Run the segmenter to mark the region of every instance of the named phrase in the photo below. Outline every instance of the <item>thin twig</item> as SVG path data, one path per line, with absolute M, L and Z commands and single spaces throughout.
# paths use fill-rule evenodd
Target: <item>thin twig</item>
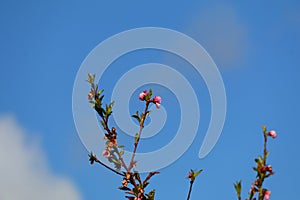
M 188 193 L 187 200 L 191 199 L 190 198 L 190 196 L 191 194 L 194 181 L 191 180 L 190 183 L 189 192 Z
M 146 101 L 146 104 L 142 119 L 141 120 L 139 132 L 137 138 L 137 139 L 134 144 L 134 148 L 131 159 L 129 167 L 129 170 L 131 170 L 134 164 L 132 163 L 134 163 L 134 159 L 137 149 L 139 142 L 142 132 L 142 131 L 144 127 L 144 123 L 147 115 L 149 104 L 152 101 Z
M 264 175 L 259 182 L 258 188 L 259 192 L 259 196 L 258 198 L 259 200 L 263 200 L 264 196 L 263 198 L 264 194 L 263 196 L 263 184 L 265 177 L 265 173 Z M 263 166 L 266 166 L 267 152 L 267 137 L 269 137 L 264 134 L 264 148 L 263 157 L 264 155 L 263 160 Z
M 98 158 L 94 157 L 94 161 L 98 163 L 106 168 L 119 175 L 124 177 L 124 174 L 123 174 L 112 168 L 100 161 Z

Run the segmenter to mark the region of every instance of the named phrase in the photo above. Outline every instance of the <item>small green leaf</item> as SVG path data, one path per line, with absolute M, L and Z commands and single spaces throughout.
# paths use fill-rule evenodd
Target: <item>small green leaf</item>
M 153 90 L 151 88 L 149 91 L 150 98 L 152 96 L 153 92 Z
M 88 83 L 93 84 L 94 83 L 95 75 L 96 74 L 91 75 L 93 74 L 88 73 L 88 78 L 87 82 L 90 82 Z
M 137 119 L 137 120 L 140 124 L 141 120 L 141 119 L 139 115 L 138 111 L 135 112 L 137 113 L 131 116 L 136 119 Z
M 140 134 L 136 133 L 135 138 L 135 143 L 138 143 L 139 139 L 139 135 Z
M 106 116 L 110 116 L 112 112 L 112 108 L 114 104 L 114 102 L 113 102 L 108 105 L 106 105 L 106 109 L 105 114 Z
M 154 200 L 155 193 L 155 189 L 151 191 L 147 194 L 146 195 L 148 198 L 148 200 Z
M 145 96 L 145 100 L 148 101 L 150 100 L 152 95 L 153 91 L 150 89 L 148 94 Z
M 135 115 L 132 115 L 133 118 L 138 119 L 136 120 L 140 123 L 141 120 L 139 116 Z
M 133 175 L 136 180 L 140 181 L 141 179 L 140 180 L 140 176 L 139 172 L 135 171 Z M 144 186 L 144 188 L 145 188 L 145 187 Z
M 236 181 L 238 182 L 234 183 L 234 186 L 238 197 L 240 198 L 241 194 L 242 186 L 241 185 L 242 181 Z
M 124 152 L 124 150 L 123 148 L 120 152 L 120 156 L 123 156 Z
M 104 97 L 104 95 L 101 95 L 99 98 L 99 102 L 100 100 L 101 104 Z
M 266 132 L 267 131 L 267 127 L 264 125 L 262 126 L 263 132 Z
M 201 168 L 201 170 L 194 172 L 193 176 L 194 176 L 195 179 L 203 170 Z
M 126 191 L 130 191 L 131 189 L 127 187 L 123 186 L 122 186 L 117 187 L 121 190 Z
M 143 188 L 146 188 L 149 184 L 149 182 L 143 182 Z
M 98 96 L 102 94 L 104 90 L 102 89 L 97 92 Z M 103 99 L 103 94 L 102 97 Z

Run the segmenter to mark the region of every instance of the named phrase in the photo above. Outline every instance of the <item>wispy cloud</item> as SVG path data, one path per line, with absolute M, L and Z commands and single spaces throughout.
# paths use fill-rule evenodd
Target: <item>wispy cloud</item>
M 192 19 L 187 31 L 188 34 L 199 42 L 208 52 L 219 67 L 230 67 L 239 65 L 245 56 L 247 39 L 246 38 L 246 28 L 239 17 L 237 13 L 234 9 L 229 6 L 219 5 L 220 6 L 211 7 L 200 10 L 198 15 L 194 16 L 194 19 Z
M 28 141 L 25 136 L 26 131 L 20 126 L 12 116 L 0 116 L 0 185 L 0 199 L 9 200 L 54 200 L 77 200 L 81 199 L 79 193 L 72 182 L 64 177 L 59 176 L 50 171 L 49 167 L 47 165 L 47 161 L 43 152 L 36 142 Z

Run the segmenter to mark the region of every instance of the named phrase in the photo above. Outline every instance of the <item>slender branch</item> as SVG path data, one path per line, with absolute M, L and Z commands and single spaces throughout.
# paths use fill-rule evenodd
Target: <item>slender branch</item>
M 190 198 L 190 196 L 191 194 L 194 181 L 191 180 L 190 183 L 189 192 L 188 193 L 187 200 L 191 199 Z
M 90 157 L 91 164 L 93 164 L 93 161 L 98 163 L 106 168 L 119 175 L 124 177 L 124 174 L 121 173 L 105 164 L 98 159 L 95 155 L 91 154 Z
M 140 123 L 140 127 L 137 138 L 134 144 L 134 148 L 131 159 L 129 167 L 129 170 L 131 170 L 134 164 L 134 158 L 136 154 L 137 149 L 139 142 L 142 132 L 142 131 L 144 127 L 144 123 L 147 115 L 149 104 L 152 101 L 146 101 L 146 104 L 145 109 L 143 113 L 143 116 Z
M 266 166 L 267 152 L 267 137 L 269 136 L 264 135 L 264 159 L 263 157 L 264 161 L 264 166 Z
M 263 200 L 264 197 L 263 192 L 263 184 L 265 177 L 265 173 L 267 172 L 264 172 L 263 177 L 262 177 L 260 181 L 259 179 L 258 188 L 259 196 L 258 198 L 259 200 Z M 267 139 L 268 137 L 265 133 L 264 135 L 264 144 L 263 157 L 264 155 L 263 160 L 263 165 L 264 167 L 266 166 L 267 152 L 268 154 L 267 149 Z

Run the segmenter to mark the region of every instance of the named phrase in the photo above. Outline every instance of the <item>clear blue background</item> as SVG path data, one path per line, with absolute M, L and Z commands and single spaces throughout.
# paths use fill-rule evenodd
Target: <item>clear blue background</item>
M 116 189 L 121 183 L 120 177 L 114 175 L 100 166 L 89 166 L 87 151 L 81 143 L 76 131 L 72 116 L 72 89 L 76 74 L 83 60 L 94 47 L 107 38 L 122 31 L 138 27 L 151 26 L 165 27 L 185 33 L 200 42 L 216 62 L 222 75 L 226 89 L 228 102 L 226 122 L 220 139 L 214 149 L 206 158 L 199 160 L 197 156 L 201 142 L 209 121 L 209 97 L 205 87 L 201 83 L 198 89 L 203 93 L 204 99 L 200 105 L 204 113 L 199 134 L 189 150 L 177 161 L 170 166 L 161 170 L 161 174 L 152 179 L 151 187 L 157 189 L 157 199 L 186 199 L 189 181 L 185 178 L 190 168 L 205 170 L 196 181 L 191 199 L 235 199 L 233 183 L 242 178 L 244 188 L 243 193 L 245 198 L 255 174 L 251 169 L 254 164 L 254 158 L 262 152 L 262 142 L 261 125 L 265 124 L 278 132 L 278 139 L 271 141 L 269 147 L 271 152 L 269 160 L 277 174 L 265 183 L 272 192 L 271 200 L 298 199 L 297 191 L 300 177 L 299 142 L 300 83 L 299 78 L 300 16 L 299 12 L 300 6 L 299 1 L 229 1 L 225 2 L 215 0 L 205 4 L 198 1 L 181 2 L 177 1 L 113 1 L 107 2 L 93 1 L 17 1 L 13 0 L 0 2 L 0 60 L 1 64 L 0 83 L 1 98 L 0 103 L 0 115 L 13 114 L 22 126 L 33 132 L 29 137 L 39 137 L 52 171 L 70 179 L 76 186 L 83 199 L 122 199 L 124 194 Z M 174 60 L 160 52 L 155 61 L 173 64 Z M 133 59 L 150 60 L 145 52 Z M 173 101 L 169 106 L 177 109 L 178 104 Z M 164 104 L 169 104 L 161 93 Z M 104 79 L 103 86 L 109 85 Z M 157 147 L 164 146 L 158 143 Z M 163 136 L 165 140 L 169 135 Z

